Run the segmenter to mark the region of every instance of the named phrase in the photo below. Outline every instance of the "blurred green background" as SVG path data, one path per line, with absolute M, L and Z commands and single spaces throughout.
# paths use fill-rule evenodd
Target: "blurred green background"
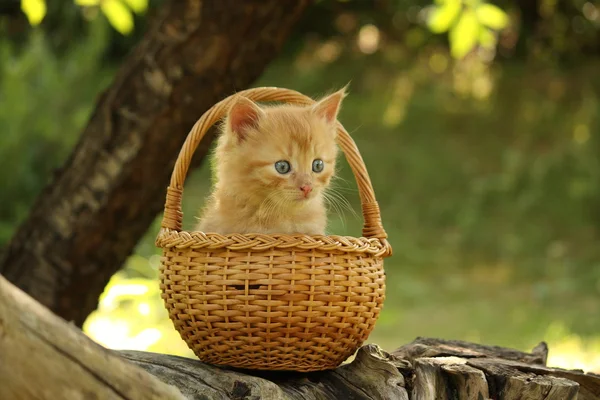
M 395 255 L 386 261 L 388 288 L 385 308 L 369 341 L 391 350 L 420 336 L 468 340 L 529 350 L 543 339 L 550 344 L 549 364 L 600 372 L 600 3 L 580 0 L 497 1 L 496 7 L 478 0 L 321 0 L 312 5 L 277 59 L 255 85 L 286 86 L 316 97 L 352 82 L 340 118 L 358 145 L 369 169 Z M 0 9 L 0 178 L 0 247 L 6 244 L 38 194 L 66 158 L 93 109 L 97 95 L 110 84 L 113 74 L 143 33 L 147 16 L 162 0 L 55 1 L 46 5 L 39 0 L 22 2 L 30 20 L 21 15 L 18 2 Z M 122 270 L 113 277 L 83 330 L 105 346 L 192 355 L 173 328 L 160 299 L 157 284 L 158 250 L 152 245 L 159 226 L 156 220 Z M 188 178 L 183 208 L 189 228 L 211 185 L 208 163 Z M 338 234 L 360 235 L 361 220 L 349 209 L 331 213 L 331 230 Z M 336 186 L 359 216 L 360 207 L 353 177 L 344 162 Z

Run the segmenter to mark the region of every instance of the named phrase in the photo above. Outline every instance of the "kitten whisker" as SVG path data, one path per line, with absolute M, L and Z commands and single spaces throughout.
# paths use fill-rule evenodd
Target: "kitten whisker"
M 278 198 L 274 192 L 267 195 L 260 205 L 258 211 L 259 219 L 264 220 L 264 222 L 268 224 L 274 214 L 274 210 L 278 204 Z
M 351 188 L 335 186 L 332 185 L 329 189 L 329 190 L 334 189 L 340 192 L 344 192 L 350 194 L 350 193 L 353 194 L 357 193 L 357 191 L 355 188 Z
M 349 201 L 334 189 L 330 188 L 324 192 L 324 197 L 327 201 L 329 205 L 333 208 L 341 219 L 344 229 L 346 226 L 346 221 L 345 214 L 343 209 L 347 209 L 355 218 L 359 218 Z
M 265 223 L 269 223 L 271 219 L 275 214 L 275 211 L 282 199 L 278 197 L 274 193 L 270 193 L 265 199 L 261 205 L 260 209 L 262 217 Z M 264 203 L 264 208 L 263 206 Z
M 265 209 L 264 216 L 264 220 L 266 224 L 270 223 L 272 219 L 275 219 L 280 211 L 286 209 L 285 205 L 287 202 L 286 198 L 281 196 L 274 192 L 268 196 L 267 196 L 266 200 L 268 200 Z
M 338 180 L 348 184 L 350 184 L 350 181 L 349 181 L 340 175 L 336 174 L 332 176 L 332 182 L 338 181 Z
M 340 193 L 336 192 L 336 188 L 329 188 L 327 192 L 331 196 L 337 199 L 342 207 L 348 210 L 354 217 L 358 219 L 359 217 L 349 201 Z
M 332 178 L 330 188 L 337 189 L 341 191 L 351 192 L 353 193 L 357 192 L 357 188 L 352 186 L 350 182 L 340 176 L 334 175 Z M 339 185 L 338 181 L 344 182 L 345 186 Z
M 345 216 L 341 209 L 337 203 L 336 199 L 330 196 L 326 193 L 324 193 L 324 198 L 326 201 L 327 205 L 330 210 L 333 209 L 334 213 L 338 215 L 341 221 L 344 228 L 346 227 L 346 223 Z

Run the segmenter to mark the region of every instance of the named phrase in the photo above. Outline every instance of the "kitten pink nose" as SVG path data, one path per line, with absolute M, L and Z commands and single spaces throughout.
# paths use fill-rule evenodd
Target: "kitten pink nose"
M 304 185 L 300 187 L 300 189 L 304 194 L 304 195 L 306 198 L 311 191 L 312 191 L 312 187 L 309 185 Z

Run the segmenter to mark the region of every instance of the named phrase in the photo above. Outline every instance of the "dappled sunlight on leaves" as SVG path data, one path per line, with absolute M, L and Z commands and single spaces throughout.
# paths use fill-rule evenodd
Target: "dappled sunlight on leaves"
M 118 31 L 123 34 L 128 34 L 132 31 L 134 23 L 131 11 L 119 0 L 103 0 L 100 4 L 100 8 L 111 24 Z
M 142 350 L 193 357 L 192 353 L 176 331 L 168 317 L 161 298 L 156 270 L 147 258 L 132 255 L 125 270 L 114 275 L 109 282 L 99 300 L 98 309 L 89 316 L 83 327 L 84 332 L 97 342 L 110 348 L 117 349 Z M 130 277 L 126 276 L 133 271 L 144 274 L 148 277 Z
M 475 12 L 478 20 L 480 23 L 492 29 L 500 30 L 506 27 L 508 23 L 508 17 L 506 13 L 495 5 L 487 3 L 482 3 L 475 8 Z
M 134 22 L 132 12 L 138 14 L 145 12 L 148 7 L 148 0 L 74 0 L 74 3 L 79 6 L 89 8 L 100 8 L 112 26 L 123 35 L 129 34 L 134 29 Z M 38 25 L 42 21 L 46 14 L 47 9 L 46 4 L 46 0 L 21 0 L 21 7 L 24 13 L 27 17 L 31 25 Z M 86 12 L 86 16 L 95 15 Z
M 432 9 L 427 20 L 427 25 L 433 33 L 443 33 L 449 30 L 452 25 L 460 14 L 462 7 L 462 0 L 446 0 L 444 1 L 436 1 L 441 5 Z
M 47 10 L 45 0 L 21 0 L 21 8 L 23 12 L 27 17 L 29 21 L 32 25 L 38 25 L 42 21 L 45 16 Z
M 403 120 L 405 116 L 407 105 L 408 107 L 414 88 L 414 84 L 410 77 L 405 75 L 401 75 L 396 79 L 394 83 L 392 95 L 383 114 L 383 123 L 387 126 L 391 127 L 398 126 Z
M 148 0 L 123 0 L 131 9 L 133 11 L 136 13 L 141 13 L 145 12 L 148 7 Z
M 509 22 L 509 18 L 505 11 L 494 5 L 481 1 L 445 0 L 437 0 L 436 5 L 423 9 L 426 16 L 426 25 L 432 32 L 437 34 L 448 32 L 451 54 L 455 59 L 462 59 L 479 45 L 489 50 L 494 49 L 497 41 L 495 32 L 506 28 Z
M 551 324 L 547 330 L 545 339 L 549 344 L 550 349 L 547 365 L 553 367 L 558 367 L 570 369 L 581 369 L 588 372 L 600 373 L 600 333 L 596 336 L 591 338 L 585 339 L 578 335 L 571 332 L 565 327 L 563 323 L 557 321 Z
M 451 46 L 451 53 L 453 57 L 460 59 L 467 55 L 467 53 L 471 51 L 476 44 L 478 39 L 478 33 L 480 28 L 476 13 L 470 9 L 462 13 L 457 23 L 451 29 L 449 33 L 449 38 Z
M 371 24 L 369 24 L 362 27 L 359 32 L 357 42 L 358 46 L 362 52 L 366 54 L 370 54 L 374 53 L 377 49 L 379 45 L 380 37 L 380 33 L 378 28 Z

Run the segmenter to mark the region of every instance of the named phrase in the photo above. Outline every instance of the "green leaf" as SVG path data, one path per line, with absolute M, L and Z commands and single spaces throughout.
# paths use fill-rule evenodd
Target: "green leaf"
M 87 7 L 97 6 L 102 1 L 100 0 L 75 0 L 75 4 L 80 6 Z
M 446 0 L 442 5 L 433 8 L 427 21 L 427 24 L 430 30 L 434 33 L 441 33 L 447 31 L 458 16 L 461 9 L 461 0 Z
M 134 23 L 131 11 L 119 0 L 103 0 L 100 4 L 102 12 L 105 14 L 110 23 L 116 30 L 125 35 L 132 31 Z
M 45 0 L 21 0 L 21 9 L 28 19 L 30 24 L 35 26 L 39 24 L 43 19 L 46 14 L 46 5 Z
M 148 0 L 124 0 L 124 1 L 134 12 L 139 14 L 147 10 L 148 4 Z
M 489 29 L 483 28 L 480 30 L 479 39 L 479 43 L 482 47 L 490 49 L 494 48 L 496 44 L 496 37 Z
M 455 58 L 462 58 L 472 50 L 477 43 L 479 35 L 480 25 L 474 11 L 470 10 L 466 10 L 462 14 L 459 20 L 449 32 L 449 38 L 452 56 Z
M 506 27 L 508 23 L 508 16 L 503 10 L 496 6 L 491 4 L 486 4 L 484 3 L 477 7 L 476 10 L 477 17 L 480 23 L 488 27 L 496 30 L 500 30 Z

